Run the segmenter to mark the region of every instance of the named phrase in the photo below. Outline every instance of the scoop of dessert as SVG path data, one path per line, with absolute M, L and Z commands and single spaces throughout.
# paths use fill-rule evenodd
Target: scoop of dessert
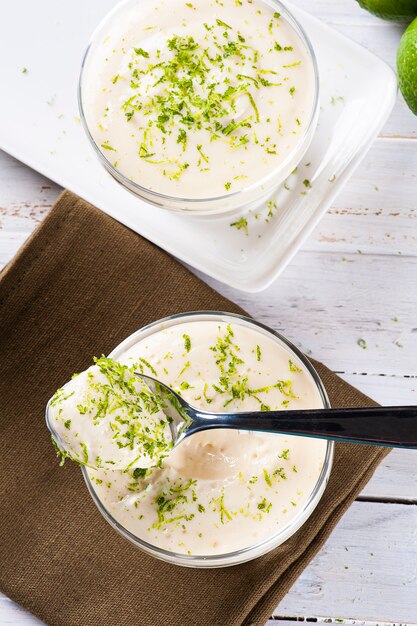
M 168 455 L 172 445 L 170 425 L 171 418 L 162 411 L 160 398 L 151 391 L 144 382 L 135 375 L 134 370 L 110 358 L 103 357 L 95 359 L 95 365 L 76 375 L 63 387 L 58 390 L 48 403 L 46 415 L 47 424 L 60 455 L 94 469 L 101 468 L 120 470 L 126 470 L 135 465 L 145 468 L 158 466 L 164 457 Z

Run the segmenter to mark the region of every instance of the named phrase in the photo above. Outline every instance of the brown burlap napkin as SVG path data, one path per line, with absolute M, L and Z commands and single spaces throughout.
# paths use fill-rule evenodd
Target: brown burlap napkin
M 103 520 L 88 494 L 79 469 L 70 462 L 60 469 L 44 422 L 44 405 L 52 393 L 74 372 L 89 366 L 92 356 L 107 353 L 131 332 L 158 318 L 183 311 L 209 309 L 240 312 L 240 308 L 212 290 L 170 256 L 78 198 L 65 191 L 50 214 L 3 274 L 0 284 L 0 488 L 0 589 L 49 624 L 63 626 L 221 626 L 262 625 L 328 536 L 339 519 L 369 479 L 386 450 L 345 444 L 338 445 L 330 482 L 316 511 L 296 535 L 268 555 L 243 565 L 215 570 L 192 570 L 169 565 L 140 552 L 119 535 Z M 374 404 L 367 398 L 316 362 L 333 405 L 342 407 Z

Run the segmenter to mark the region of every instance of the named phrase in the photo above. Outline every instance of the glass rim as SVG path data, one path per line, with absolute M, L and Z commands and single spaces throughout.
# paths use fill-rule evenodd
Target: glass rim
M 208 555 L 191 555 L 174 552 L 161 548 L 142 539 L 130 531 L 113 517 L 95 491 L 86 468 L 81 465 L 81 470 L 89 492 L 99 511 L 110 525 L 138 548 L 162 560 L 184 566 L 210 568 L 239 564 L 251 560 L 268 552 L 286 541 L 305 523 L 312 513 L 320 500 L 328 481 L 332 468 L 334 452 L 334 441 L 327 440 L 326 452 L 321 470 L 315 485 L 303 507 L 294 518 L 276 533 L 255 544 L 236 550 L 222 554 Z M 152 322 L 132 333 L 110 352 L 109 357 L 121 351 L 137 337 L 167 323 L 179 321 L 185 318 L 213 317 L 214 320 L 221 321 L 219 317 L 235 319 L 261 329 L 285 345 L 300 360 L 311 376 L 320 394 L 324 408 L 330 408 L 330 402 L 323 384 L 315 368 L 307 357 L 283 335 L 266 325 L 244 315 L 222 311 L 199 310 L 174 314 Z
M 275 5 L 299 36 L 307 52 L 313 67 L 314 79 L 314 98 L 309 121 L 298 142 L 280 165 L 274 170 L 250 185 L 234 192 L 201 198 L 174 196 L 149 189 L 126 176 L 111 163 L 103 153 L 91 133 L 86 118 L 83 102 L 83 82 L 86 66 L 92 47 L 103 27 L 126 5 L 137 3 L 141 0 L 120 0 L 102 19 L 93 31 L 82 59 L 77 90 L 77 99 L 81 123 L 91 145 L 102 164 L 116 180 L 139 195 L 148 193 L 158 205 L 157 200 L 169 202 L 188 203 L 196 206 L 209 202 L 219 202 L 250 193 L 269 184 L 280 171 L 285 169 L 309 137 L 317 122 L 319 110 L 319 95 L 320 91 L 318 63 L 312 44 L 305 30 L 287 7 L 279 0 L 259 0 L 266 4 Z

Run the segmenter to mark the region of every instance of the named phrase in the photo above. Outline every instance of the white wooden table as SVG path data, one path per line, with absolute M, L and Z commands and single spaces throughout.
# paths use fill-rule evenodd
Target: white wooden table
M 417 122 L 400 97 L 393 114 L 359 170 L 300 252 L 273 286 L 261 294 L 245 295 L 209 280 L 214 287 L 241 305 L 258 319 L 282 331 L 306 352 L 321 360 L 347 380 L 381 403 L 417 404 Z M 394 452 L 387 457 L 363 492 L 347 513 L 326 544 L 275 611 L 268 625 L 290 626 L 295 620 L 319 623 L 417 624 L 417 452 Z M 0 151 L 0 267 L 8 262 L 35 227 L 44 218 L 60 191 L 56 185 Z M 299 5 L 315 14 L 394 65 L 396 48 L 404 27 L 379 21 L 360 9 L 354 0 L 296 0 Z M 33 625 L 41 623 L 0 593 L 0 625 Z M 365 339 L 366 350 L 357 345 L 358 339 Z

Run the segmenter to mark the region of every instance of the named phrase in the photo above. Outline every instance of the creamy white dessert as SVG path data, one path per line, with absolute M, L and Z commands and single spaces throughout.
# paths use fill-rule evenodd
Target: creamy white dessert
M 160 468 L 148 469 L 137 465 L 124 472 L 103 469 L 87 470 L 93 488 L 105 508 L 116 521 L 140 539 L 171 552 L 199 556 L 224 554 L 256 544 L 273 536 L 290 523 L 306 504 L 317 483 L 326 456 L 327 442 L 317 439 L 230 430 L 212 430 L 194 435 L 180 443 L 162 462 Z M 319 391 L 311 376 L 291 353 L 277 342 L 259 331 L 237 323 L 230 324 L 195 320 L 177 324 L 141 339 L 117 359 L 134 370 L 155 376 L 170 386 L 197 408 L 215 411 L 228 411 L 311 408 L 324 406 Z
M 195 199 L 220 196 L 238 191 L 262 180 L 281 166 L 301 140 L 310 122 L 315 96 L 315 75 L 310 55 L 297 32 L 279 12 L 261 0 L 143 0 L 116 14 L 109 22 L 107 34 L 91 54 L 83 81 L 83 108 L 90 133 L 107 160 L 124 176 L 147 189 L 175 197 Z

